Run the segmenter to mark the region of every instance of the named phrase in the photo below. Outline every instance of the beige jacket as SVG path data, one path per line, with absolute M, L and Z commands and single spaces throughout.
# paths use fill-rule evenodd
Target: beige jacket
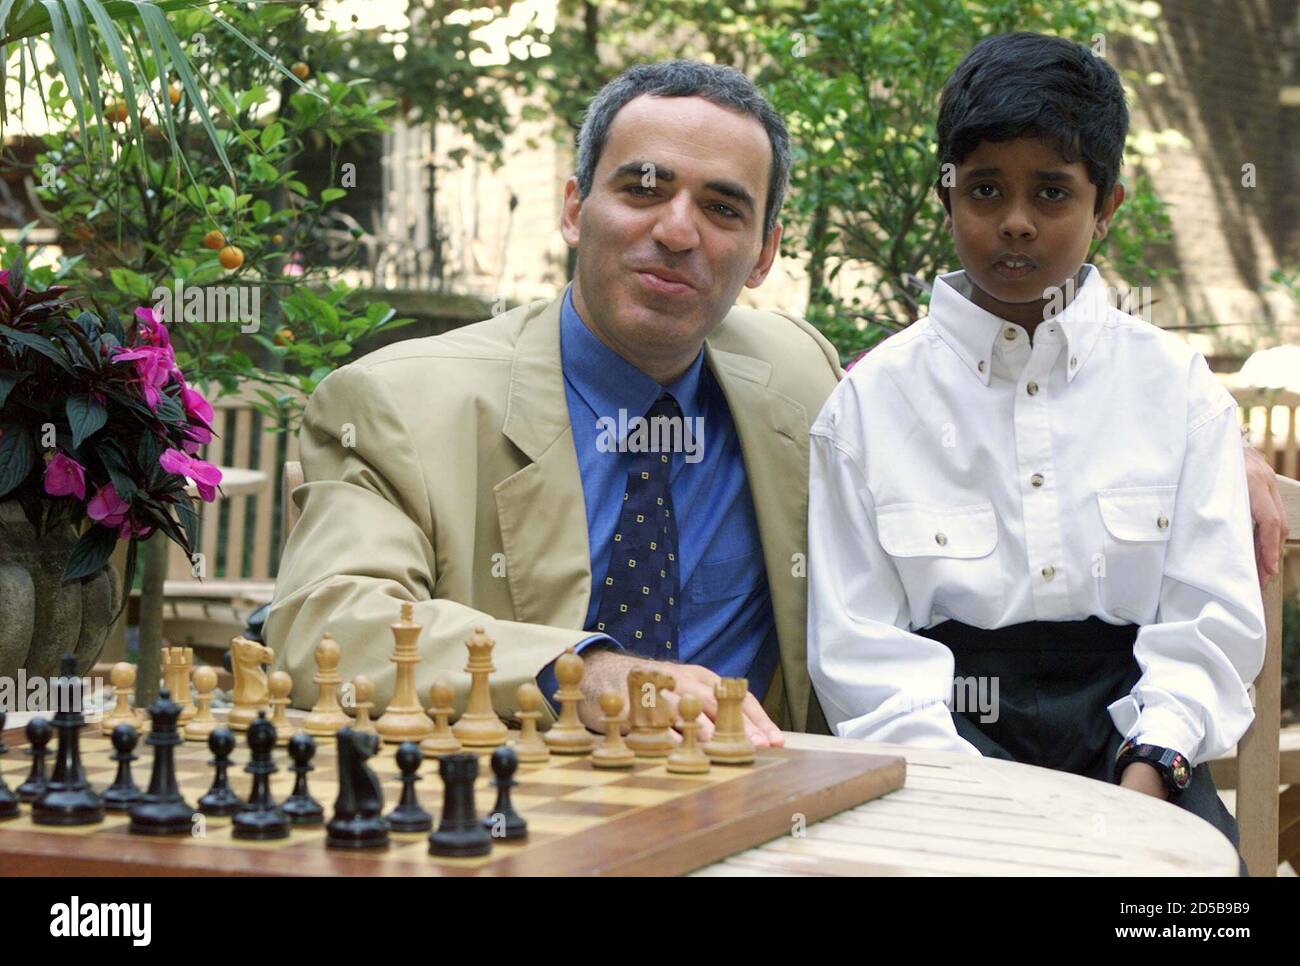
M 341 644 L 343 680 L 364 673 L 375 682 L 376 713 L 391 699 L 395 667 L 389 660 L 400 601 L 415 601 L 414 620 L 422 625 L 416 689 L 425 704 L 435 676 L 452 682 L 461 708 L 468 692 L 464 640 L 481 624 L 496 642 L 492 694 L 498 713 L 514 712 L 516 688 L 588 634 L 581 629 L 589 604 L 591 572 L 583 494 L 561 371 L 559 325 L 561 300 L 534 303 L 441 336 L 394 343 L 338 370 L 322 381 L 307 405 L 300 437 L 305 482 L 292 493 L 302 513 L 286 544 L 265 636 L 279 667 L 293 675 L 293 704 L 308 708 L 316 699 L 314 648 L 327 631 Z M 806 670 L 806 541 L 808 428 L 841 374 L 835 350 L 810 324 L 784 315 L 735 307 L 706 343 L 706 363 L 724 392 L 739 433 L 769 580 L 782 662 L 764 702 L 777 724 L 792 730 L 826 730 Z

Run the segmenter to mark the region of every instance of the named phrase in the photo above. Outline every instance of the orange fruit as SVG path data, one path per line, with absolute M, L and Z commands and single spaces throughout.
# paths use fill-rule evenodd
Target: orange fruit
M 283 327 L 276 332 L 274 342 L 278 345 L 286 345 L 295 341 L 295 337 L 293 331 L 287 327 Z
M 283 237 L 281 233 L 277 233 L 272 236 L 272 242 L 277 245 L 283 243 Z
M 206 233 L 203 237 L 202 242 L 203 246 L 212 250 L 220 250 L 224 248 L 226 244 L 225 238 L 221 231 L 215 229 Z
M 172 105 L 177 105 L 181 98 L 181 93 L 182 93 L 180 85 L 173 83 L 168 87 L 168 96 L 169 100 Z
M 111 123 L 124 123 L 127 119 L 129 115 L 127 107 L 123 101 L 115 100 L 110 102 L 106 105 L 105 114 L 105 118 Z
M 291 73 L 295 75 L 300 80 L 306 80 L 310 74 L 310 69 L 306 63 L 299 61 L 293 64 L 290 69 Z
M 232 245 L 227 245 L 219 251 L 219 260 L 223 267 L 232 271 L 237 269 L 243 264 L 244 256 L 241 249 Z
M 73 231 L 73 237 L 82 242 L 87 242 L 95 238 L 95 231 L 88 225 L 83 224 L 77 226 Z

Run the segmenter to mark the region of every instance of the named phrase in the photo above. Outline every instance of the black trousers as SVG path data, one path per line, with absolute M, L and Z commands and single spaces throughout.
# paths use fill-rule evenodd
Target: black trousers
M 1138 629 L 1137 625 L 1111 625 L 1094 617 L 1083 621 L 1022 623 L 987 631 L 951 620 L 917 633 L 946 645 L 954 653 L 956 679 L 998 679 L 997 720 L 981 721 L 981 717 L 994 717 L 973 707 L 951 712 L 958 733 L 986 756 L 1051 768 L 1106 782 L 1113 782 L 1113 762 L 1123 741 L 1107 711 L 1107 705 L 1129 693 L 1142 674 L 1132 652 Z M 1237 847 L 1239 843 L 1237 824 L 1219 798 L 1207 763 L 1195 767 L 1191 783 L 1174 804 L 1213 824 Z

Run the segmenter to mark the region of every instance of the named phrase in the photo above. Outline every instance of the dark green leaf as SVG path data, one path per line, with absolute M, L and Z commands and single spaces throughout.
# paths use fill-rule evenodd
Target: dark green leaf
M 117 529 L 96 524 L 91 526 L 80 538 L 70 554 L 63 576 L 65 582 L 90 576 L 96 573 L 107 563 L 117 543 Z
M 0 497 L 4 497 L 22 483 L 33 468 L 36 458 L 36 448 L 30 432 L 26 427 L 15 422 L 0 422 Z
M 88 395 L 77 395 L 68 397 L 65 408 L 72 434 L 72 446 L 75 448 L 105 425 L 107 418 L 107 410 L 103 405 Z

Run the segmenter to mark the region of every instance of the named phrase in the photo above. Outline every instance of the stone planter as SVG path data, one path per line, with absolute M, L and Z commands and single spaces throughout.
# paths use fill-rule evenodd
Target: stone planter
M 38 536 L 16 501 L 0 501 L 0 675 L 12 677 L 23 667 L 28 677 L 57 675 L 62 654 L 75 654 L 79 675 L 89 670 L 103 649 L 111 623 L 119 605 L 119 578 L 111 564 L 84 581 L 62 582 L 61 575 L 78 535 L 69 523 Z

